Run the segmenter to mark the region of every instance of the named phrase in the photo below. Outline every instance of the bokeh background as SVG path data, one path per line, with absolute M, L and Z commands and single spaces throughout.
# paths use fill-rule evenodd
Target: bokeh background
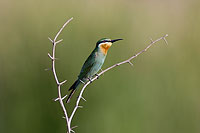
M 47 55 L 51 50 L 52 46 L 47 37 L 53 38 L 64 22 L 71 17 L 74 17 L 73 21 L 67 26 L 59 37 L 65 40 L 57 46 L 57 60 L 56 64 L 58 76 L 60 80 L 68 79 L 68 82 L 62 88 L 63 95 L 69 92 L 66 90 L 71 86 L 76 79 L 82 65 L 87 57 L 93 49 L 97 40 L 104 37 L 113 38 L 123 38 L 124 40 L 113 45 L 109 52 L 103 68 L 104 69 L 115 63 L 126 59 L 148 45 L 150 41 L 149 38 L 156 39 L 166 34 L 169 34 L 168 41 L 169 45 L 165 45 L 164 41 L 160 41 L 145 53 L 140 56 L 133 61 L 134 68 L 127 64 L 114 69 L 106 73 L 88 87 L 84 94 L 88 102 L 81 102 L 84 108 L 78 110 L 74 118 L 72 125 L 78 125 L 75 131 L 79 133 L 192 133 L 200 133 L 200 54 L 200 0 L 102 0 L 59 0 L 55 1 L 43 0 L 1 0 L 0 3 L 0 114 L 0 133 L 42 133 L 46 132 L 51 133 L 62 133 L 66 132 L 65 122 L 62 118 L 63 114 L 58 102 L 51 101 L 58 96 L 55 82 L 51 71 L 46 71 L 43 69 L 51 67 L 51 63 Z M 72 102 L 66 105 L 70 112 L 74 105 L 76 96 L 75 95 Z

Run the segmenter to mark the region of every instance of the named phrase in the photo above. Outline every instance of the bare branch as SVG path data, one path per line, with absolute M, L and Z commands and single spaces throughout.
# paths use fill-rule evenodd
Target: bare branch
M 131 60 L 132 60 L 144 52 L 145 52 L 154 44 L 159 41 L 163 39 L 164 41 L 165 39 L 168 35 L 167 33 L 165 36 L 161 37 L 160 38 L 156 40 L 151 42 L 147 47 L 139 52 L 128 59 L 126 60 L 111 66 L 111 67 L 108 68 L 104 70 L 98 74 L 99 76 L 111 69 L 117 66 L 127 63 L 128 62 L 129 64 Z M 95 77 L 94 79 L 95 81 L 97 77 Z
M 63 100 L 68 96 L 66 95 L 62 97 L 61 92 L 61 86 L 68 80 L 65 80 L 61 82 L 59 82 L 56 71 L 55 67 L 55 63 L 56 57 L 55 58 L 56 45 L 62 41 L 63 39 L 57 41 L 57 39 L 60 34 L 65 27 L 73 18 L 70 19 L 64 23 L 64 24 L 57 33 L 53 40 L 51 38 L 47 38 L 51 41 L 52 45 L 53 43 L 52 54 L 48 53 L 49 58 L 52 60 L 52 69 L 55 81 L 56 81 L 58 92 L 58 98 L 57 98 L 53 101 L 59 101 L 60 104 L 64 114 L 63 118 L 67 121 L 66 122 L 67 132 L 70 133 L 75 131 L 71 130 L 77 126 L 71 128 L 71 123 L 76 111 L 77 111 L 78 108 L 82 108 L 84 107 L 79 105 L 82 98 L 85 102 L 86 101 L 83 97 L 83 93 L 86 87 L 90 84 L 97 79 L 98 79 L 98 77 L 102 75 L 106 72 L 114 68 L 123 64 L 128 63 L 132 66 L 133 66 L 132 60 L 144 52 L 146 52 L 152 45 L 161 40 L 164 40 L 166 44 L 168 44 L 166 38 L 168 36 L 167 34 L 164 36 L 154 41 L 150 38 L 151 42 L 147 47 L 136 54 L 132 56 L 126 60 L 123 61 L 115 64 L 111 66 L 104 70 L 103 70 L 93 78 L 88 81 L 89 82 L 84 82 L 80 80 L 84 85 L 81 90 L 78 97 L 74 108 L 70 116 L 68 116 L 68 114 L 67 110 L 64 105 Z
M 56 35 L 54 39 L 54 42 L 56 42 L 56 40 L 59 35 L 65 27 L 73 18 L 74 17 L 70 18 L 69 20 L 64 23 L 64 24 L 60 29 Z
M 77 128 L 79 126 L 74 126 L 72 127 L 70 128 L 72 129 Z
M 75 113 L 79 106 L 80 100 L 83 99 L 83 96 L 82 96 L 85 89 L 88 85 L 97 79 L 98 79 L 98 77 L 102 75 L 106 72 L 114 68 L 123 64 L 128 63 L 131 65 L 134 65 L 131 63 L 131 59 L 132 60 L 144 52 L 145 52 L 154 44 L 159 41 L 163 39 L 165 41 L 167 40 L 165 39 L 168 35 L 167 33 L 165 36 L 161 37 L 158 39 L 154 41 L 151 38 L 151 42 L 147 47 L 136 54 L 132 56 L 126 60 L 123 61 L 115 64 L 110 67 L 106 68 L 108 69 L 103 70 L 97 75 L 92 79 L 86 83 L 84 83 L 84 85 L 81 90 L 77 100 L 76 103 L 76 105 L 73 111 L 72 112 L 71 116 L 70 116 L 69 120 L 70 124 L 72 120 Z
M 72 120 L 75 113 L 79 106 L 80 101 L 82 97 L 83 93 L 85 89 L 90 83 L 90 81 L 86 83 L 81 90 L 77 100 L 76 103 L 74 110 L 73 110 L 71 115 L 69 119 L 70 124 Z
M 68 133 L 69 133 L 73 130 L 71 130 L 71 126 L 69 122 L 68 114 L 63 102 L 63 99 L 61 93 L 61 85 L 65 83 L 68 80 L 62 81 L 64 82 L 59 82 L 56 72 L 55 63 L 56 56 L 55 58 L 56 44 L 57 44 L 62 41 L 62 39 L 58 41 L 57 42 L 57 38 L 65 27 L 73 18 L 72 18 L 70 19 L 64 23 L 64 24 L 58 32 L 53 40 L 51 38 L 47 38 L 52 42 L 53 46 L 52 51 L 52 57 L 48 52 L 48 56 L 51 58 L 52 62 L 52 69 L 55 81 L 56 81 L 58 92 L 58 99 L 59 101 L 65 116 Z

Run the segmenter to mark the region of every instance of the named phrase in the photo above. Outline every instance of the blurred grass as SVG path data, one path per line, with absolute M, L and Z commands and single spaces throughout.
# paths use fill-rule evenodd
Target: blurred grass
M 73 16 L 74 20 L 67 26 L 60 37 L 65 40 L 57 47 L 57 70 L 60 80 L 67 79 L 67 83 L 63 88 L 63 93 L 67 93 L 67 90 L 76 78 L 84 61 L 93 49 L 97 40 L 103 37 L 116 38 L 123 38 L 124 41 L 114 45 L 110 50 L 103 68 L 105 68 L 130 56 L 142 49 L 149 43 L 149 37 L 155 39 L 167 33 L 169 45 L 166 46 L 162 41 L 155 45 L 147 52 L 135 59 L 133 68 L 128 65 L 121 66 L 105 74 L 98 80 L 89 86 L 84 94 L 87 102 L 82 104 L 85 108 L 78 110 L 72 124 L 80 126 L 75 130 L 78 132 L 84 132 L 107 133 L 112 132 L 119 133 L 123 132 L 140 133 L 199 133 L 200 113 L 199 99 L 200 78 L 199 45 L 200 2 L 196 0 L 187 1 L 185 0 L 176 0 L 162 1 L 156 0 L 150 1 L 144 0 L 140 1 L 136 0 L 132 1 L 128 0 L 92 1 L 93 0 L 83 1 L 61 0 L 57 1 L 21 0 L 22 1 L 7 0 L 5 1 L 0 1 L 0 37 L 1 41 L 0 56 L 0 132 L 4 133 L 21 132 L 19 133 L 48 132 L 65 132 L 65 123 L 62 117 L 62 111 L 58 103 L 53 102 L 51 99 L 57 96 L 56 86 L 53 79 L 52 73 L 43 70 L 51 66 L 50 62 L 46 54 L 51 51 L 51 45 L 47 37 L 53 37 L 62 24 L 69 18 Z M 73 105 L 67 105 L 69 109 Z

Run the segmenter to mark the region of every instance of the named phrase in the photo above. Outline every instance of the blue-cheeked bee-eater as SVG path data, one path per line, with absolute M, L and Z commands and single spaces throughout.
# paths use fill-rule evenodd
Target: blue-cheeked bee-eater
M 68 97 L 66 102 L 69 103 L 70 100 L 72 96 L 81 82 L 84 83 L 91 80 L 92 77 L 97 74 L 97 73 L 101 68 L 105 60 L 107 53 L 108 50 L 114 42 L 115 42 L 123 39 L 116 39 L 112 40 L 107 38 L 102 38 L 96 43 L 96 47 L 95 48 L 89 56 L 83 65 L 77 80 L 74 83 L 69 89 L 69 92 L 71 89 L 71 91 Z

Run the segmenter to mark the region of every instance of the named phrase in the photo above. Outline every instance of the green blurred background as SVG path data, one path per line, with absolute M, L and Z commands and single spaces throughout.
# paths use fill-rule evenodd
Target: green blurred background
M 74 17 L 73 21 L 67 26 L 59 37 L 65 40 L 57 46 L 57 72 L 60 80 L 68 79 L 68 82 L 62 88 L 63 95 L 67 93 L 67 89 L 72 85 L 76 78 L 84 61 L 93 49 L 97 40 L 103 37 L 114 38 L 123 38 L 124 40 L 119 42 L 112 46 L 102 69 L 104 69 L 115 63 L 126 59 L 148 45 L 150 41 L 149 38 L 156 39 L 166 34 L 169 34 L 168 41 L 169 45 L 165 45 L 164 41 L 160 41 L 145 53 L 140 56 L 133 61 L 134 68 L 127 64 L 114 69 L 106 73 L 98 80 L 91 84 L 84 93 L 87 102 L 81 102 L 84 108 L 78 110 L 74 118 L 72 125 L 78 125 L 75 131 L 79 133 L 192 133 L 200 133 L 200 59 L 200 25 L 200 0 L 102 0 L 59 0 L 55 1 L 43 0 L 1 0 L 0 3 L 0 74 L 0 133 L 42 133 L 46 132 L 51 133 L 62 133 L 66 132 L 65 122 L 62 118 L 63 114 L 58 102 L 51 101 L 58 96 L 55 82 L 51 71 L 44 71 L 44 69 L 50 67 L 51 63 L 46 53 L 51 52 L 52 46 L 47 37 L 53 38 L 58 30 L 67 19 Z M 74 99 L 67 107 L 70 112 L 74 104 Z

